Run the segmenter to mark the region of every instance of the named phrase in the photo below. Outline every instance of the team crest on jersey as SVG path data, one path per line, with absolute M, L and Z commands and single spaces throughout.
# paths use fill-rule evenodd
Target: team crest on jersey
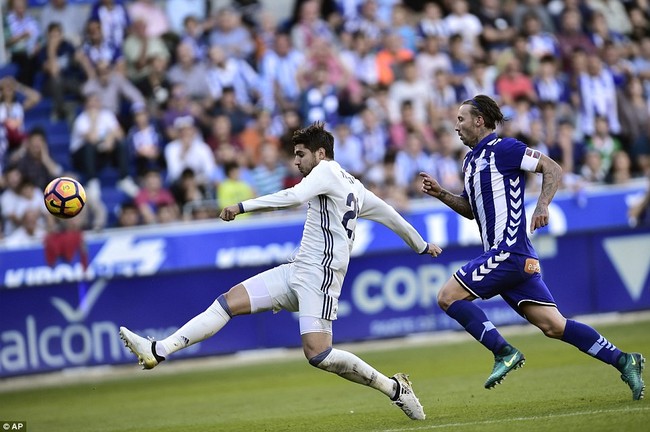
M 541 268 L 538 259 L 528 258 L 525 262 L 525 269 L 524 267 L 525 272 L 530 274 L 539 273 L 541 272 Z

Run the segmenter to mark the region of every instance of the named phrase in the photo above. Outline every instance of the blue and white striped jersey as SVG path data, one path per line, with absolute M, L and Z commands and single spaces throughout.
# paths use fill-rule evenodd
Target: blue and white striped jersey
M 525 171 L 534 172 L 541 157 L 541 152 L 529 148 L 523 143 L 513 138 L 500 138 L 495 134 L 491 134 L 482 140 L 471 150 L 467 153 L 463 162 L 464 180 L 464 190 L 461 195 L 469 201 L 480 232 L 484 250 L 497 249 L 538 258 L 528 238 L 526 218 L 524 207 Z

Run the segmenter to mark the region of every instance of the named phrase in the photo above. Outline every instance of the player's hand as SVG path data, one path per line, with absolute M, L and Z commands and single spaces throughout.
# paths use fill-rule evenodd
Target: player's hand
M 638 204 L 631 206 L 628 211 L 628 218 L 637 220 L 641 215 L 643 213 L 644 207 L 643 203 L 638 203 Z
M 438 246 L 432 243 L 428 243 L 428 249 L 426 253 L 434 258 L 439 256 L 442 253 L 442 249 Z
M 239 205 L 235 204 L 227 207 L 222 210 L 219 217 L 223 220 L 226 221 L 230 221 L 234 220 L 236 216 L 240 213 Z
M 548 225 L 549 219 L 549 215 L 547 206 L 540 206 L 538 205 L 535 209 L 531 218 L 530 231 L 531 234 L 537 229 Z
M 422 179 L 422 187 L 421 191 L 426 194 L 434 197 L 439 198 L 443 190 L 439 183 L 435 179 L 425 172 L 422 172 L 419 174 Z

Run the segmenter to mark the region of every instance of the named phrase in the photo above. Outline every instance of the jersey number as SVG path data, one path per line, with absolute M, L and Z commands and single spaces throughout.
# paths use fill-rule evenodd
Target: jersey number
M 353 239 L 354 235 L 354 231 L 356 224 L 356 220 L 358 216 L 359 212 L 358 201 L 356 197 L 352 192 L 347 197 L 346 204 L 351 210 L 348 211 L 343 215 L 342 224 L 345 228 L 350 239 Z

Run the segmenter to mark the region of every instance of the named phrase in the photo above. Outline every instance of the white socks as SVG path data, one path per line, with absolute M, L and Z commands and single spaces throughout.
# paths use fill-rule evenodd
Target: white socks
M 207 310 L 193 318 L 174 333 L 168 337 L 162 340 L 157 342 L 156 347 L 157 354 L 164 357 L 186 347 L 204 340 L 210 337 L 219 331 L 229 321 L 231 317 L 221 303 L 220 299 L 217 299 Z
M 349 352 L 332 348 L 325 358 L 316 364 L 310 361 L 311 364 L 319 368 L 336 374 L 350 381 L 371 387 L 380 391 L 390 398 L 394 397 L 397 390 L 397 385 L 395 381 L 387 377 L 379 372 L 355 355 Z
M 309 360 L 316 367 L 336 374 L 350 381 L 371 387 L 380 391 L 390 398 L 394 397 L 398 388 L 396 381 L 385 376 L 355 355 L 346 351 L 331 348 Z M 156 354 L 160 356 L 165 357 L 181 349 L 204 340 L 212 336 L 224 327 L 231 318 L 225 298 L 221 295 L 207 310 L 193 318 L 170 336 L 156 343 Z

